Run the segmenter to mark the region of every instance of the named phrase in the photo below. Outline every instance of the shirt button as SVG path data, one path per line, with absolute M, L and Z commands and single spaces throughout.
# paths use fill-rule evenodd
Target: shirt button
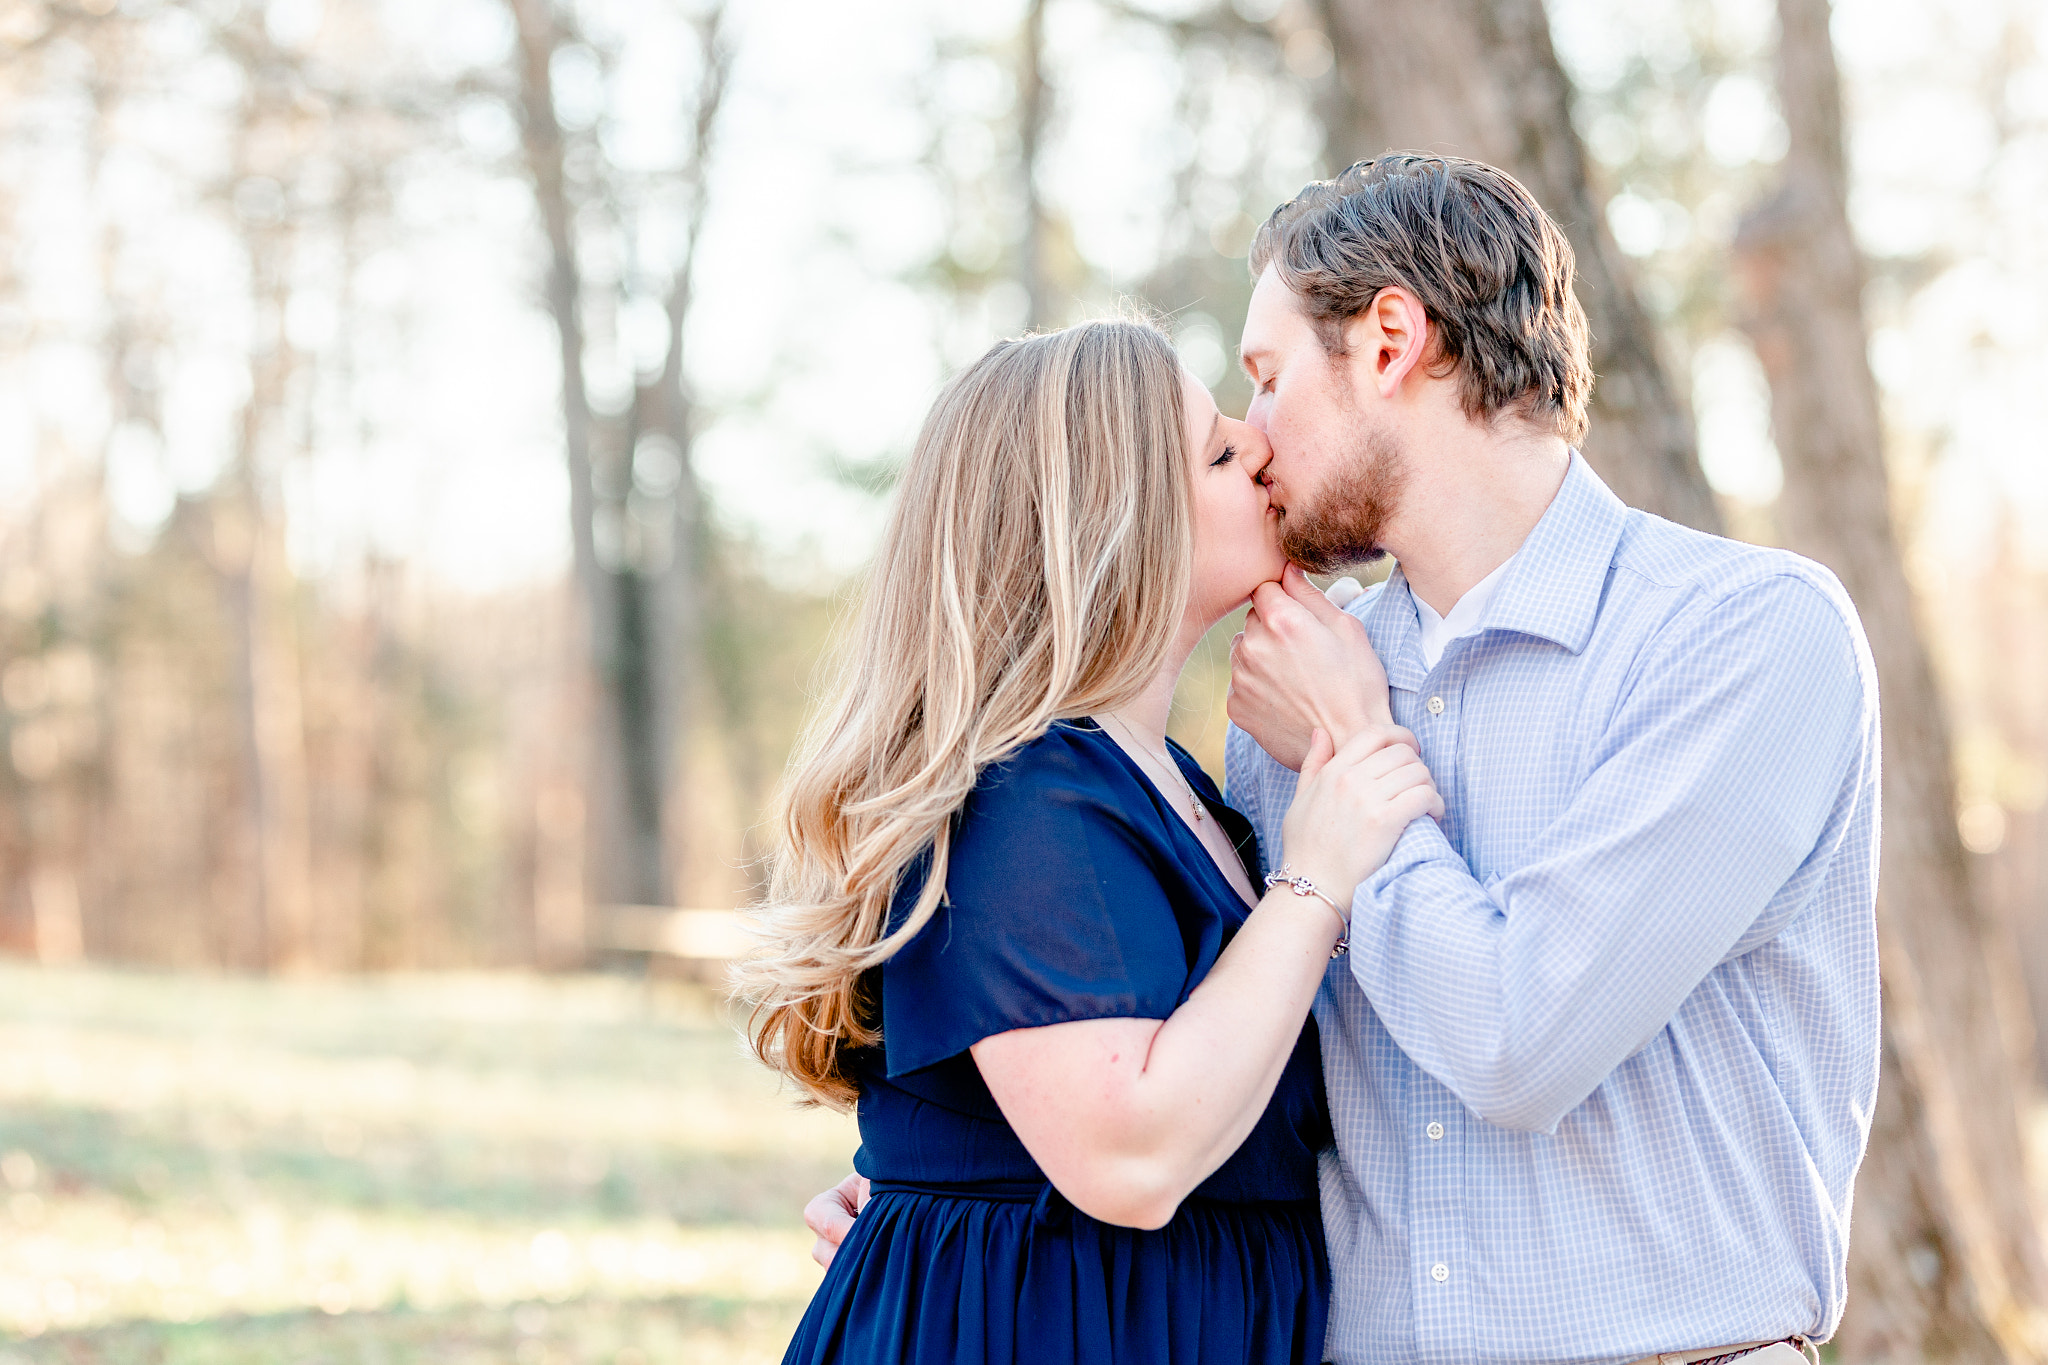
M 1427 1125 L 1426 1132 L 1429 1139 L 1437 1142 L 1443 1138 L 1445 1130 L 1441 1122 L 1432 1122 Z
M 1445 703 L 1441 696 L 1431 696 L 1426 703 L 1428 711 L 1433 715 L 1442 715 L 1445 709 Z
M 1431 1267 L 1430 1274 L 1433 1280 L 1439 1283 L 1447 1281 L 1449 1274 L 1449 1267 L 1443 1263 L 1437 1263 Z

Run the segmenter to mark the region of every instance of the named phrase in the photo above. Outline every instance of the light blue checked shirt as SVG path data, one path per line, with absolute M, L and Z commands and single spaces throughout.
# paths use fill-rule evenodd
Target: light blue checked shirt
M 1831 573 L 1795 555 L 1704 535 L 1624 507 L 1576 453 L 1560 491 L 1499 585 L 1476 634 L 1453 641 L 1425 671 L 1413 598 L 1401 574 L 1354 604 L 1389 672 L 1394 719 L 1416 733 L 1449 814 L 1416 822 L 1355 899 L 1350 956 L 1333 963 L 1317 1005 L 1338 1148 L 1324 1164 L 1323 1202 L 1336 1285 L 1327 1355 L 1340 1364 L 1629 1361 L 1656 1352 L 1834 1331 L 1842 1310 L 1852 1181 L 1866 1142 L 1877 1081 L 1880 1031 L 1875 918 L 1879 762 L 1876 675 L 1855 611 Z M 1228 789 L 1275 861 L 1295 777 L 1236 729 L 1228 740 Z

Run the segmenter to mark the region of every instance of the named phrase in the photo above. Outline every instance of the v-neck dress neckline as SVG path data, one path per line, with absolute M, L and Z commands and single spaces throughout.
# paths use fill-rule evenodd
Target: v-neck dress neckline
M 1169 837 L 1191 845 L 1199 853 L 1201 864 L 1228 892 L 1233 901 L 1243 906 L 1247 915 L 1258 904 L 1256 892 L 1263 875 L 1257 850 L 1256 833 L 1248 819 L 1225 802 L 1205 769 L 1171 735 L 1163 738 L 1175 767 L 1225 835 L 1246 874 L 1248 883 L 1254 890 L 1254 898 L 1248 902 L 1216 860 L 1204 840 L 1174 808 L 1170 794 L 1162 791 L 1143 765 L 1139 764 L 1106 728 L 1091 716 L 1064 723 L 1084 732 L 1092 731 L 1114 750 L 1119 760 L 1139 778 L 1145 789 L 1153 795 L 1160 814 L 1172 831 Z

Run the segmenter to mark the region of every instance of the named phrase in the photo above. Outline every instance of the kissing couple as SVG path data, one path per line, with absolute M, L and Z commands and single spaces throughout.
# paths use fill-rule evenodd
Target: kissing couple
M 858 1174 L 806 1210 L 829 1268 L 784 1358 L 788 1365 L 1163 1365 L 1799 1361 L 1842 1315 L 1852 1183 L 1865 1146 L 1878 1076 L 1878 716 L 1872 656 L 1842 585 L 1809 560 L 1696 532 L 1622 505 L 1578 452 L 1593 377 L 1569 244 L 1522 185 L 1492 166 L 1397 153 L 1306 187 L 1258 231 L 1241 358 L 1255 393 L 1244 423 L 1225 417 L 1156 329 L 1114 320 L 999 343 L 944 389 L 909 460 L 835 687 L 790 771 L 753 989 L 755 1050 L 816 1100 L 859 1112 Z M 1205 630 L 1250 601 L 1232 659 L 1226 797 L 1165 734 L 1176 677 Z M 1340 609 L 1303 577 L 1386 555 L 1394 574 Z

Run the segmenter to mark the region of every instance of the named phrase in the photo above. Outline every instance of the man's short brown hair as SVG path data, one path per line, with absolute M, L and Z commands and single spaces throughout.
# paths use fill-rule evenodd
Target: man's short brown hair
M 1297 296 L 1331 355 L 1344 354 L 1344 327 L 1388 287 L 1399 286 L 1417 297 L 1434 328 L 1430 373 L 1458 376 L 1462 408 L 1474 420 L 1490 420 L 1505 411 L 1553 429 L 1569 443 L 1583 439 L 1592 380 L 1587 318 L 1573 291 L 1575 256 L 1565 237 L 1523 185 L 1499 169 L 1470 160 L 1419 153 L 1391 153 L 1354 164 L 1333 180 L 1313 182 L 1272 214 L 1256 234 L 1249 257 L 1254 280 L 1270 265 Z

